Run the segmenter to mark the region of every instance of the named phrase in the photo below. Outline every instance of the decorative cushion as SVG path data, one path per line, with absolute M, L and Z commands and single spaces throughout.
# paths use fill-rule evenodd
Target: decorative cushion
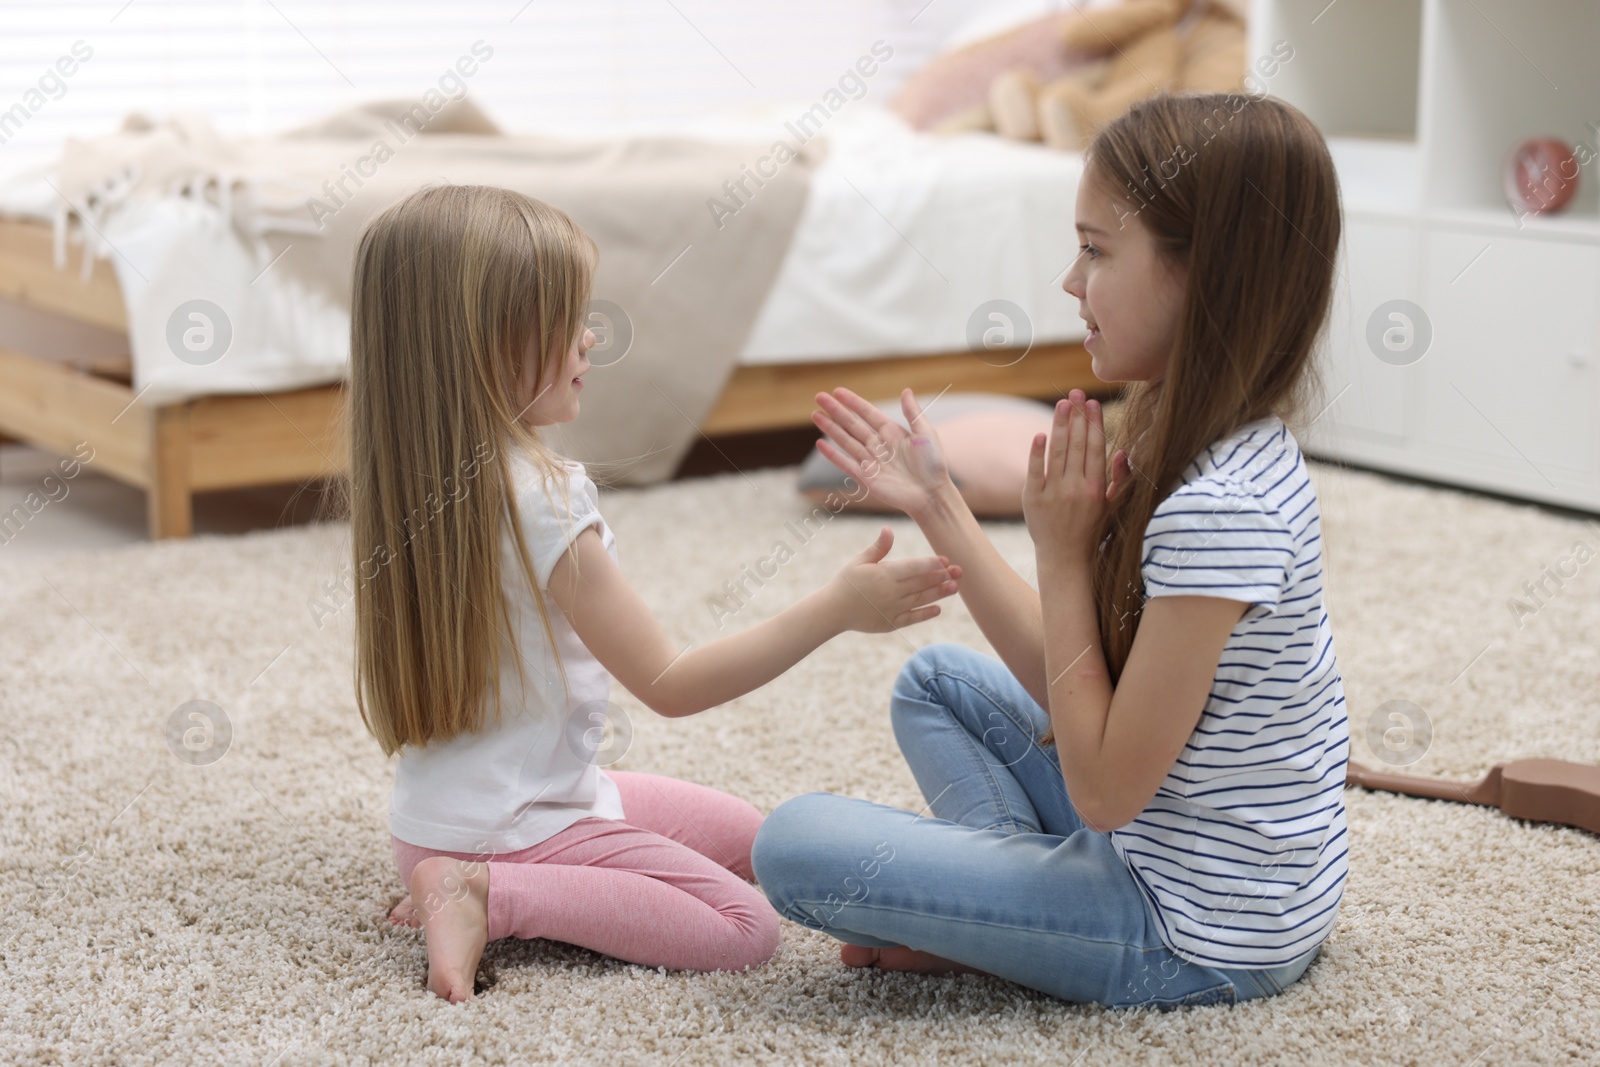
M 1060 39 L 1061 13 L 1054 12 L 1003 31 L 999 35 L 969 43 L 937 56 L 907 79 L 888 106 L 914 130 L 944 132 L 988 128 L 988 86 L 1001 73 L 1016 68 L 1030 68 L 1045 82 L 1060 76 L 1072 65 Z

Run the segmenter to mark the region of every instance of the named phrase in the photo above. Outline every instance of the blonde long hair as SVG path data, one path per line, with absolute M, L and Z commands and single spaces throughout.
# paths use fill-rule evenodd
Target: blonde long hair
M 597 254 L 593 241 L 563 212 L 517 192 L 494 187 L 442 184 L 423 188 L 375 215 L 361 234 L 354 267 L 347 423 L 351 451 L 347 491 L 355 566 L 356 697 L 361 717 L 386 754 L 484 728 L 490 704 L 502 718 L 501 668 L 504 655 L 516 657 L 518 678 L 526 682 L 502 575 L 501 532 L 509 530 L 520 570 L 554 649 L 550 616 L 517 517 L 508 451 L 521 449 L 563 494 L 562 462 L 520 418 L 523 353 L 536 346 L 539 382 L 553 381 L 583 323 Z
M 1165 255 L 1187 267 L 1187 281 L 1173 350 L 1162 380 L 1129 385 L 1107 450 L 1128 449 L 1134 473 L 1107 512 L 1096 539 L 1104 544 L 1093 576 L 1102 645 L 1113 684 L 1120 677 L 1134 642 L 1143 607 L 1142 556 L 1144 532 L 1157 506 L 1176 488 L 1186 467 L 1212 444 L 1247 423 L 1275 413 L 1287 423 L 1297 422 L 1321 395 L 1311 358 L 1331 305 L 1342 216 L 1337 177 L 1326 144 L 1314 124 L 1295 107 L 1273 98 L 1229 94 L 1176 94 L 1144 100 L 1099 132 L 1087 151 L 1084 179 L 1121 198 Z

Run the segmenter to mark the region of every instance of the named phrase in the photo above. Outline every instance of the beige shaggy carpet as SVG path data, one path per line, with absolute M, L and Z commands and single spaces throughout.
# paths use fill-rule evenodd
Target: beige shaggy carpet
M 1066 1004 L 992 978 L 914 978 L 844 970 L 831 940 L 787 924 L 778 957 L 751 974 L 694 975 L 645 970 L 544 941 L 490 946 L 497 983 L 474 1003 L 451 1007 L 425 992 L 422 937 L 381 921 L 399 891 L 384 824 L 391 770 L 360 726 L 351 701 L 349 611 L 321 620 L 312 608 L 342 563 L 343 527 L 326 525 L 54 558 L 47 566 L 0 559 L 0 788 L 3 792 L 0 1062 L 11 1064 L 725 1063 L 1452 1064 L 1600 1064 L 1600 838 L 1572 829 L 1522 823 L 1489 809 L 1348 790 L 1352 870 L 1336 930 L 1303 980 L 1277 999 L 1158 1013 Z M 1587 562 L 1521 624 L 1509 604 L 1581 542 L 1600 549 L 1600 525 L 1546 510 L 1316 464 L 1325 523 L 1328 601 L 1350 706 L 1354 754 L 1371 762 L 1366 720 L 1386 700 L 1413 700 L 1431 721 L 1432 743 L 1414 771 L 1474 778 L 1496 759 L 1545 755 L 1600 762 L 1600 562 Z M 804 790 L 827 789 L 917 809 L 923 804 L 893 742 L 885 706 L 893 677 L 913 647 L 941 639 L 986 646 L 960 605 L 905 635 L 843 636 L 762 691 L 688 721 L 658 721 L 621 693 L 636 730 L 621 767 L 689 777 L 745 796 L 764 810 Z M 605 494 L 624 568 L 678 640 L 701 642 L 718 632 L 709 600 L 783 538 L 799 551 L 728 625 L 745 626 L 819 583 L 872 538 L 876 520 L 839 516 L 801 548 L 783 524 L 804 512 L 783 469 Z M 169 719 L 191 699 L 219 705 L 232 731 L 225 756 L 208 764 L 168 738 Z M 994 524 L 991 534 L 1010 559 L 1031 574 L 1031 547 L 1021 525 Z M 911 524 L 896 520 L 897 553 L 926 549 Z

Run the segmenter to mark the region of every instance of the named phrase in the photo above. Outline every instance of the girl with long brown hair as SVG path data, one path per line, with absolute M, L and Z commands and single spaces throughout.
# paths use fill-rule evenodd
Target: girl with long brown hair
M 422 189 L 377 214 L 362 233 L 355 261 L 349 406 L 351 461 L 348 489 L 356 571 L 356 695 L 362 718 L 387 755 L 398 755 L 389 822 L 397 868 L 409 891 L 391 919 L 426 931 L 429 990 L 451 1001 L 468 999 L 485 942 L 509 936 L 559 940 L 645 966 L 700 970 L 743 969 L 769 959 L 778 941 L 777 917 L 750 883 L 750 846 L 762 817 L 749 803 L 703 786 L 640 772 L 604 771 L 598 764 L 612 676 L 659 715 L 688 716 L 759 688 L 843 630 L 883 632 L 937 615 L 936 600 L 955 592 L 959 570 L 939 559 L 885 560 L 893 539 L 888 527 L 829 583 L 770 619 L 704 646 L 678 650 L 617 566 L 614 541 L 584 466 L 550 451 L 537 428 L 576 419 L 594 334 L 583 325 L 597 252 L 591 239 L 563 212 L 511 190 L 442 184 Z
M 752 862 L 764 891 L 783 915 L 839 937 L 845 964 L 932 973 L 975 969 L 1073 1000 L 1116 1006 L 1227 1002 L 1278 993 L 1302 975 L 1333 927 L 1348 870 L 1343 791 L 1349 744 L 1345 701 L 1323 594 L 1320 522 L 1316 495 L 1289 422 L 1306 418 L 1314 398 L 1313 349 L 1329 310 L 1342 219 L 1336 177 L 1324 140 L 1303 113 L 1271 97 L 1166 94 L 1137 105 L 1098 134 L 1087 151 L 1076 207 L 1081 247 L 1062 284 L 1080 303 L 1095 375 L 1130 384 L 1109 442 L 1099 404 L 1075 390 L 1057 406 L 1052 432 L 1034 440 L 1023 506 L 1036 557 L 1037 591 L 1004 561 L 951 486 L 937 436 L 908 389 L 902 396 L 909 432 L 845 389 L 818 396 L 822 452 L 884 502 L 913 516 L 936 550 L 964 568 L 961 593 L 999 660 L 953 644 L 925 647 L 904 667 L 891 699 L 892 726 L 934 818 L 822 793 L 780 804 L 758 834 Z

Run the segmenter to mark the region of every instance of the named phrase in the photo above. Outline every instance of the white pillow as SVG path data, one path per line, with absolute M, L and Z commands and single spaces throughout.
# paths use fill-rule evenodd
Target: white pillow
M 981 3 L 979 12 L 960 21 L 942 43 L 940 51 L 946 53 L 974 42 L 988 38 L 1052 13 L 1065 13 L 1072 9 L 1104 7 L 1119 4 L 1125 0 L 1073 0 L 1066 2 L 1059 0 L 999 0 Z

